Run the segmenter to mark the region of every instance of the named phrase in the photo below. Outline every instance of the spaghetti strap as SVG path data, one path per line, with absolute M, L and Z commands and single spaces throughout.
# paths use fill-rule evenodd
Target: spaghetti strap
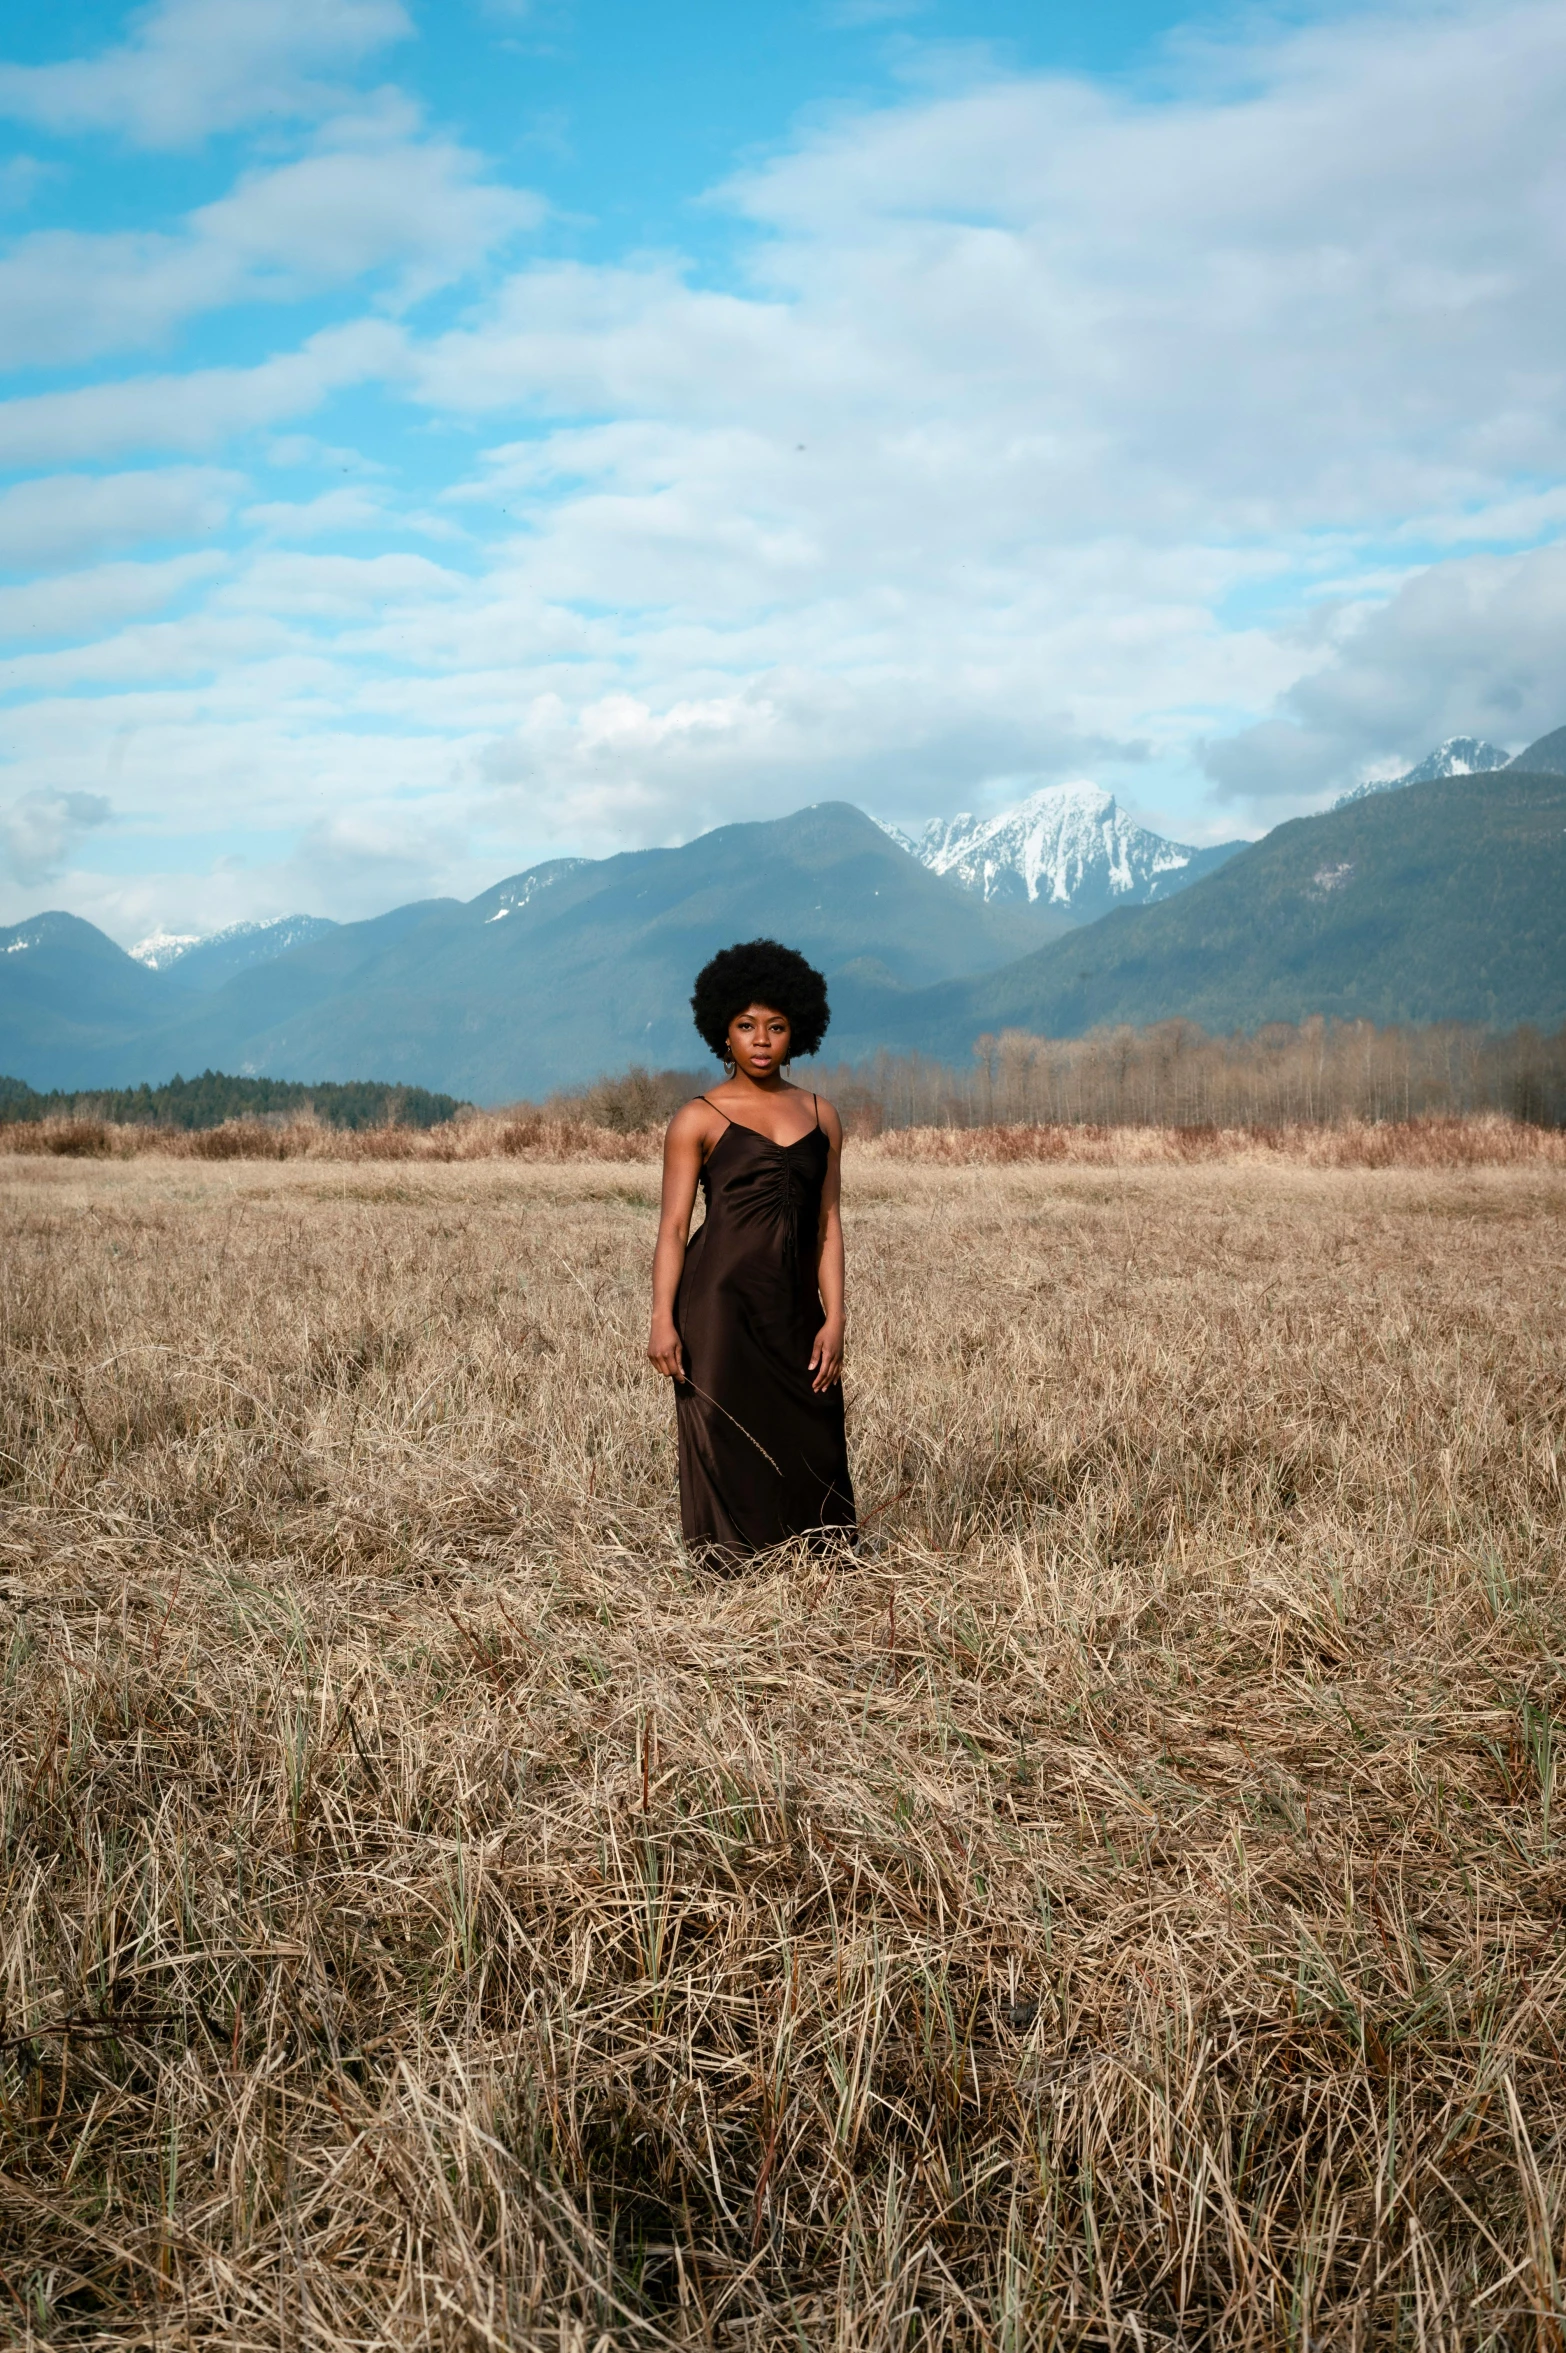
M 727 1113 L 707 1096 L 703 1094 L 699 1099 L 708 1103 L 709 1107 L 719 1110 L 721 1116 L 723 1116 L 728 1124 L 735 1124 Z
M 819 1106 L 819 1099 L 813 1092 L 814 1124 L 815 1129 L 820 1129 Z

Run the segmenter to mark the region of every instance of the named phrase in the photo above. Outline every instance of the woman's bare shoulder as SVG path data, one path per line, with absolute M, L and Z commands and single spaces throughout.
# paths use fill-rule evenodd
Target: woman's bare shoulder
M 713 1126 L 721 1124 L 721 1118 L 705 1097 L 699 1096 L 689 1100 L 674 1113 L 669 1122 L 666 1132 L 667 1141 L 676 1142 L 702 1138 Z
M 842 1141 L 842 1129 L 840 1117 L 834 1105 L 824 1096 L 816 1096 L 818 1116 L 822 1127 L 833 1145 L 840 1145 Z

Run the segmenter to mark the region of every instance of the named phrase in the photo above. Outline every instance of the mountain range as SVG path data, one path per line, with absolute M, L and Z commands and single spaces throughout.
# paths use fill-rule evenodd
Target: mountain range
M 688 1064 L 698 1055 L 687 1008 L 692 974 L 717 945 L 765 932 L 791 940 L 828 973 L 835 1013 L 828 1052 L 851 1059 L 889 1045 L 965 1058 L 979 1033 L 1014 1026 L 1067 1036 L 1104 1022 L 1147 1022 L 1179 1013 L 1218 1030 L 1324 1013 L 1392 1020 L 1558 1023 L 1566 1017 L 1566 728 L 1497 770 L 1447 774 L 1283 825 L 1260 842 L 1195 853 L 1127 825 L 1108 795 L 1040 794 L 1003 820 L 956 820 L 907 844 L 848 804 L 826 803 L 769 823 L 725 826 L 679 848 L 545 862 L 467 902 L 429 899 L 356 924 L 302 917 L 130 955 L 80 918 L 52 911 L 0 933 L 0 1069 L 39 1088 L 121 1086 L 206 1069 L 313 1081 L 381 1077 L 492 1102 L 539 1094 L 635 1063 Z M 1106 872 L 1124 877 L 1120 905 L 1090 921 L 1078 896 Z
M 422 1086 L 425 1072 L 444 1072 L 449 1090 L 484 1102 L 537 1093 L 631 1063 L 690 1061 L 693 1040 L 687 1003 L 693 972 L 716 945 L 770 931 L 794 941 L 828 971 L 895 994 L 999 967 L 1071 928 L 1069 918 L 1046 906 L 993 904 L 922 867 L 857 809 L 829 803 L 768 824 L 725 826 L 681 848 L 547 862 L 469 901 L 420 901 L 366 922 L 325 926 L 275 954 L 269 932 L 226 943 L 252 960 L 226 975 L 203 968 L 200 948 L 155 971 L 76 917 L 54 911 L 0 933 L 0 1069 L 39 1088 L 115 1086 L 213 1067 L 244 1075 L 332 1079 L 387 1075 Z

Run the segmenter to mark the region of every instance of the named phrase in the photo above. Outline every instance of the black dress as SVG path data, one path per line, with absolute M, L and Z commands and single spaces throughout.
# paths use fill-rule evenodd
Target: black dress
M 701 1169 L 706 1219 L 690 1241 L 674 1308 L 687 1377 L 676 1386 L 682 1531 L 688 1546 L 727 1565 L 796 1536 L 837 1544 L 853 1536 L 855 1508 L 847 1461 L 841 1386 L 814 1392 L 808 1361 L 823 1315 L 816 1274 L 820 1210 L 830 1151 L 817 1111 L 816 1128 L 787 1147 L 731 1120 Z

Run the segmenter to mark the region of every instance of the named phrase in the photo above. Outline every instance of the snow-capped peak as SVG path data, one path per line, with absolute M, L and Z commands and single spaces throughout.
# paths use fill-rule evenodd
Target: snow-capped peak
M 1471 774 L 1490 773 L 1509 765 L 1509 754 L 1484 740 L 1468 737 L 1456 737 L 1447 740 L 1409 772 L 1403 781 L 1409 784 Z
M 1507 766 L 1511 755 L 1482 739 L 1462 736 L 1445 740 L 1408 771 L 1387 778 L 1370 778 L 1341 795 L 1332 805 L 1338 809 L 1371 796 L 1410 785 L 1475 774 L 1492 773 Z
M 1112 794 L 1088 779 L 1041 787 L 1015 808 L 990 818 L 966 813 L 929 822 L 915 837 L 884 828 L 928 868 L 952 876 L 987 899 L 1041 901 L 1082 914 L 1161 896 L 1197 855 L 1190 847 L 1163 839 L 1124 815 Z
M 253 941 L 260 952 L 254 961 L 264 961 L 333 927 L 327 919 L 303 915 L 281 915 L 269 918 L 242 920 L 208 934 L 175 934 L 161 928 L 131 948 L 129 953 L 152 969 L 163 971 L 183 960 L 194 948 L 213 949 Z
M 174 963 L 191 948 L 200 944 L 205 936 L 200 934 L 175 934 L 160 927 L 134 945 L 127 951 L 135 959 L 154 971 L 161 971 Z

